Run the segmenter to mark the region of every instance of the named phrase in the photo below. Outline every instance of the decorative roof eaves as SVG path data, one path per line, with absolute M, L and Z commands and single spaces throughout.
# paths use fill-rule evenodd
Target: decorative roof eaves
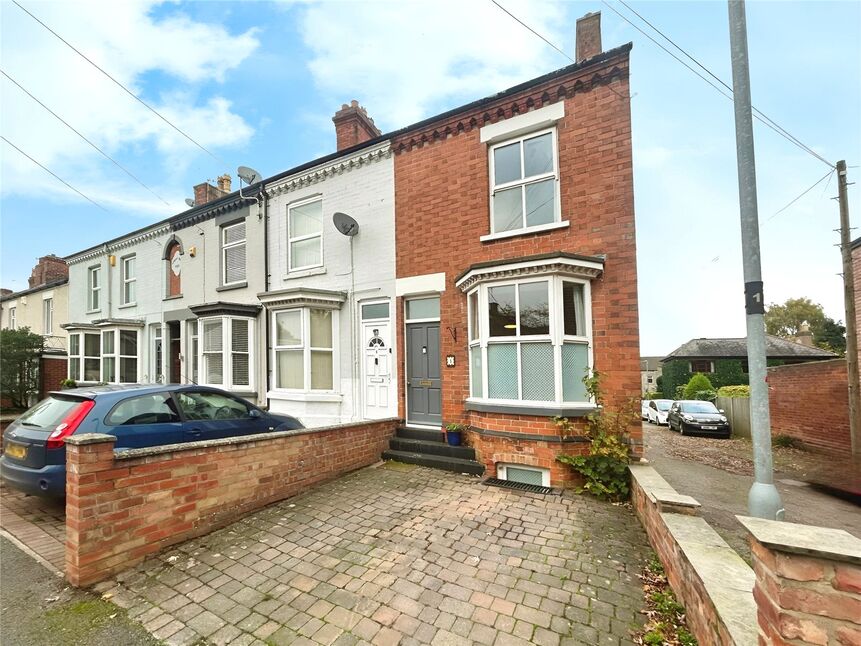
M 233 200 L 216 204 L 212 208 L 195 211 L 184 217 L 178 218 L 174 221 L 170 223 L 170 231 L 177 231 L 200 223 L 222 214 L 238 210 L 249 205 L 251 203 L 237 196 Z M 256 197 L 250 194 L 245 196 L 247 198 Z
M 626 63 L 621 65 L 617 64 L 607 71 L 596 71 L 586 79 L 589 70 L 580 70 L 581 77 L 574 80 L 553 79 L 528 89 L 517 95 L 500 97 L 498 104 L 485 106 L 481 109 L 466 109 L 459 114 L 392 138 L 392 148 L 396 155 L 478 128 L 558 102 L 578 94 L 588 92 L 597 87 L 607 85 L 617 80 L 623 80 L 629 78 L 629 70 Z
M 82 263 L 112 252 L 127 248 L 135 245 L 158 237 L 167 234 L 171 230 L 169 224 L 165 223 L 141 233 L 107 243 L 78 254 L 65 258 L 66 262 L 70 265 Z
M 266 186 L 266 192 L 272 198 L 292 191 L 302 187 L 313 185 L 326 179 L 391 157 L 392 153 L 390 143 L 386 141 L 374 148 L 360 150 L 354 154 L 336 159 L 324 164 L 278 180 Z

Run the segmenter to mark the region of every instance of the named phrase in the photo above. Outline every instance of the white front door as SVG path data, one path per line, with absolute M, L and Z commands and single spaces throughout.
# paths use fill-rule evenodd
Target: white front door
M 394 416 L 395 402 L 392 379 L 392 358 L 391 327 L 389 321 L 380 320 L 371 322 L 362 322 L 362 343 L 363 363 L 364 415 L 365 419 L 378 419 Z

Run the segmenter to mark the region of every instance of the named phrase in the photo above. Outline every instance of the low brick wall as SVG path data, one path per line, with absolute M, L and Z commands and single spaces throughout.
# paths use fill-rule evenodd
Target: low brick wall
M 378 461 L 397 425 L 397 418 L 375 421 L 151 448 L 114 451 L 115 436 L 96 434 L 73 436 L 67 440 L 66 529 L 65 575 L 72 585 L 81 586 L 91 585 L 139 562 L 147 555 L 225 525 L 250 512 L 299 493 L 319 483 Z
M 749 531 L 756 582 L 754 590 L 758 611 L 759 644 L 763 646 L 790 644 L 797 645 L 814 645 L 839 644 L 843 646 L 861 646 L 861 540 L 841 530 L 816 527 L 744 517 L 738 519 Z
M 774 367 L 768 369 L 768 378 L 771 428 L 773 434 L 788 435 L 801 441 L 809 447 L 847 455 L 851 454 L 848 405 L 848 376 L 845 358 Z
M 632 501 L 636 513 L 646 531 L 650 543 L 664 566 L 670 584 L 680 602 L 685 606 L 688 625 L 700 644 L 748 646 L 756 642 L 756 608 L 753 596 L 754 572 L 699 514 L 699 503 L 689 496 L 678 494 L 652 467 L 632 464 Z

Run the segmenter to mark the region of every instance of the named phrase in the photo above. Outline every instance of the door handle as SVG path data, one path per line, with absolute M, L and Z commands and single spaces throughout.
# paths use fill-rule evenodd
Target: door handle
M 196 428 L 191 428 L 193 429 L 187 429 L 186 433 L 189 435 L 195 436 L 200 436 L 202 432 L 200 429 Z

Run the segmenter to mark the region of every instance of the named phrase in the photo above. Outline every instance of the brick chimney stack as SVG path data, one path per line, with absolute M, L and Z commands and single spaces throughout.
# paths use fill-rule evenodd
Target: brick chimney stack
M 13 290 L 4 288 L 0 288 L 0 297 L 4 297 L 14 293 Z
M 368 115 L 366 109 L 359 105 L 358 101 L 352 100 L 350 105 L 343 104 L 341 109 L 334 115 L 333 120 L 336 130 L 337 150 L 340 151 L 370 140 L 382 134 Z
M 585 15 L 576 21 L 576 53 L 575 58 L 577 63 L 581 62 L 602 53 L 601 30 L 600 20 L 601 16 L 600 12 L 593 12 Z
M 29 286 L 31 288 L 40 286 L 52 281 L 64 278 L 68 278 L 68 267 L 65 261 L 55 255 L 51 254 L 39 258 L 37 265 L 34 267 L 28 280 Z
M 194 186 L 194 198 L 195 206 L 200 206 L 221 198 L 229 193 L 230 181 L 229 175 L 224 175 L 217 179 L 218 187 L 211 185 L 208 181 Z M 225 185 L 224 178 L 227 177 L 226 183 L 227 191 L 221 187 Z

